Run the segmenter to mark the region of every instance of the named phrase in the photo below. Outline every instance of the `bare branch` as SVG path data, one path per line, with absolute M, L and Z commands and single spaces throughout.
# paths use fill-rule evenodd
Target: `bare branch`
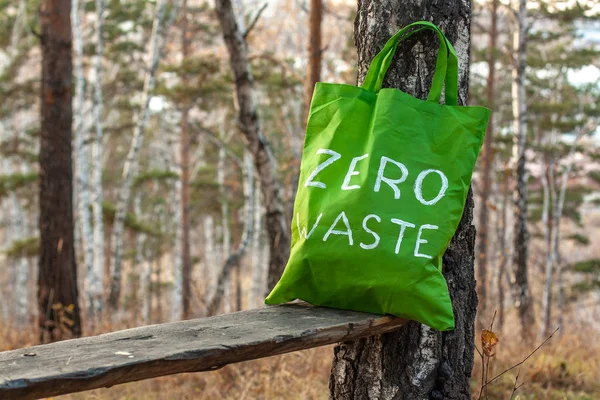
M 245 41 L 247 37 L 252 30 L 255 26 L 259 19 L 261 15 L 268 5 L 266 1 L 260 8 L 255 15 L 253 19 L 246 30 L 243 34 L 243 38 Z

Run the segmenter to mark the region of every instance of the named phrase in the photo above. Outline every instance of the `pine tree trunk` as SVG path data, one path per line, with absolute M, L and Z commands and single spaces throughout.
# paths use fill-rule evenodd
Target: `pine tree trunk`
M 78 297 L 76 262 L 74 248 L 72 148 L 72 108 L 71 104 L 72 64 L 72 37 L 70 16 L 71 8 L 71 0 L 43 0 L 40 9 L 40 19 L 42 62 L 41 103 L 41 122 L 39 160 L 40 168 L 39 208 L 40 251 L 38 279 L 39 337 L 42 342 L 81 336 L 81 324 Z
M 94 122 L 95 132 L 92 150 L 92 209 L 94 225 L 93 230 L 93 264 L 92 271 L 88 275 L 87 289 L 92 300 L 91 310 L 93 315 L 101 315 L 104 309 L 103 272 L 105 260 L 104 251 L 105 247 L 104 234 L 104 223 L 102 203 L 103 199 L 102 172 L 103 144 L 103 88 L 102 84 L 103 74 L 103 40 L 104 0 L 96 0 L 96 11 L 97 15 L 96 26 L 96 55 L 94 61 L 95 80 L 94 91 L 95 102 L 94 107 Z
M 526 162 L 525 156 L 527 141 L 527 110 L 525 84 L 527 33 L 527 0 L 519 0 L 518 26 L 513 35 L 513 45 L 516 52 L 515 63 L 513 70 L 513 81 L 512 88 L 514 129 L 513 164 L 516 168 L 515 183 L 515 218 L 513 263 L 515 270 L 514 294 L 521 325 L 521 334 L 527 340 L 531 339 L 534 317 L 534 313 L 528 281 L 528 256 L 529 236 L 527 222 L 527 214 L 528 196 Z
M 78 191 L 77 195 L 78 219 L 81 228 L 85 277 L 85 291 L 87 299 L 88 312 L 90 316 L 94 316 L 94 299 L 90 285 L 94 280 L 94 257 L 92 221 L 92 216 L 90 212 L 90 197 L 88 156 L 84 138 L 84 101 L 85 97 L 84 88 L 83 53 L 83 45 L 79 6 L 79 0 L 72 0 L 72 8 L 71 15 L 73 27 L 75 58 L 75 77 L 76 81 L 75 90 L 76 95 L 74 104 L 75 116 L 74 121 L 76 150 L 76 175 L 77 183 L 75 187 Z
M 479 305 L 477 322 L 479 331 L 488 324 L 487 317 L 487 313 L 488 251 L 489 240 L 488 237 L 488 203 L 491 197 L 492 176 L 494 163 L 493 136 L 494 133 L 493 114 L 495 99 L 495 73 L 496 51 L 497 29 L 497 14 L 498 0 L 492 0 L 490 15 L 490 25 L 488 55 L 488 74 L 486 84 L 486 95 L 487 107 L 492 110 L 488 124 L 482 151 L 481 160 L 482 181 L 480 197 L 479 212 L 479 219 L 478 242 L 479 246 L 477 277 L 477 284 Z
M 137 117 L 136 127 L 123 169 L 122 178 L 122 185 L 119 191 L 114 220 L 112 243 L 114 247 L 113 253 L 112 272 L 108 304 L 112 310 L 117 310 L 120 302 L 121 286 L 121 265 L 124 242 L 123 238 L 125 219 L 135 171 L 137 167 L 137 157 L 142 145 L 149 113 L 149 104 L 152 92 L 156 84 L 156 75 L 162 50 L 164 46 L 166 34 L 178 10 L 171 10 L 169 21 L 164 22 L 167 0 L 158 0 L 154 19 L 149 52 L 150 58 L 149 69 L 145 77 L 144 86 L 141 98 L 141 108 Z
M 413 321 L 396 332 L 338 345 L 335 349 L 330 384 L 330 395 L 334 399 L 470 399 L 469 379 L 473 365 L 474 341 L 474 324 L 477 304 L 474 275 L 474 256 L 475 230 L 472 225 L 473 215 L 473 193 L 469 193 L 462 220 L 443 259 L 445 276 L 450 290 L 456 322 L 455 331 L 440 333 Z M 465 104 L 468 90 L 468 78 L 471 12 L 469 3 L 458 1 L 442 3 L 419 0 L 395 0 L 384 4 L 374 0 L 359 0 L 355 27 L 355 39 L 358 49 L 359 83 L 364 77 L 370 62 L 392 34 L 402 27 L 416 20 L 429 20 L 441 27 L 456 48 L 460 63 L 459 86 L 460 103 Z M 398 88 L 420 98 L 425 98 L 431 84 L 438 40 L 430 33 L 422 34 L 398 47 L 396 58 L 387 74 L 384 86 Z
M 310 0 L 309 13 L 309 33 L 307 53 L 308 53 L 307 74 L 304 91 L 305 98 L 304 101 L 304 120 L 306 121 L 311 102 L 315 84 L 321 80 L 322 48 L 321 41 L 322 5 L 322 0 Z
M 281 184 L 277 176 L 275 161 L 268 142 L 263 133 L 253 97 L 254 93 L 254 84 L 249 62 L 247 46 L 242 32 L 239 28 L 234 14 L 230 0 L 217 0 L 215 4 L 216 11 L 230 59 L 230 65 L 234 76 L 236 101 L 240 128 L 246 140 L 247 148 L 251 153 L 263 194 L 266 210 L 265 224 L 269 237 L 270 254 L 269 259 L 268 288 L 273 288 L 279 279 L 289 257 L 290 236 L 285 215 Z
M 190 161 L 189 116 L 189 110 L 186 106 L 182 112 L 180 124 L 180 130 L 181 134 L 180 141 L 181 189 L 181 197 L 180 202 L 182 223 L 181 224 L 182 234 L 181 238 L 182 264 L 182 307 L 183 313 L 182 318 L 187 319 L 191 317 L 191 294 L 192 270 L 190 250 L 190 216 L 189 209 L 190 187 L 189 171 L 190 165 Z M 181 14 L 182 18 L 181 27 L 182 32 L 181 34 L 182 56 L 184 60 L 190 55 L 190 50 L 191 40 L 188 25 L 187 0 L 184 0 Z M 183 77 L 184 85 L 187 81 L 187 76 L 184 72 Z

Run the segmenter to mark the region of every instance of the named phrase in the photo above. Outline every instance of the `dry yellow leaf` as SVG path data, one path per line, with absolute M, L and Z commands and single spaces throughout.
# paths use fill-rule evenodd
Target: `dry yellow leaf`
M 482 345 L 483 351 L 486 356 L 490 357 L 494 356 L 493 350 L 499 341 L 498 336 L 494 332 L 487 330 L 483 330 L 481 336 Z

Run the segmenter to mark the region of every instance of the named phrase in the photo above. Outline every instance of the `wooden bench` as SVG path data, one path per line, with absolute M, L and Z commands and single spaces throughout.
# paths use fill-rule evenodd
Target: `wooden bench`
M 178 373 L 216 370 L 228 364 L 281 354 L 389 332 L 402 326 L 406 321 L 395 317 L 309 306 L 303 303 L 296 303 L 179 322 L 147 326 L 95 336 L 42 345 L 0 353 L 0 400 L 33 399 L 77 392 Z

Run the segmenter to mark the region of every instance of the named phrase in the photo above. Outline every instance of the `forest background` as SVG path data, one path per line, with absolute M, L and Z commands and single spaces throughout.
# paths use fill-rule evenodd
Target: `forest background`
M 72 0 L 73 54 L 73 204 L 78 302 L 48 302 L 50 318 L 39 314 L 38 270 L 40 247 L 40 159 L 61 154 L 40 152 L 40 104 L 41 66 L 39 0 L 0 0 L 0 351 L 53 339 L 260 307 L 271 280 L 277 278 L 278 250 L 268 234 L 275 208 L 281 212 L 280 220 L 289 225 L 302 147 L 307 108 L 315 81 L 355 84 L 357 70 L 352 31 L 357 6 L 350 1 L 271 1 L 237 0 L 234 4 L 238 24 L 245 33 L 255 85 L 254 97 L 263 133 L 270 144 L 270 171 L 254 168 L 251 153 L 258 151 L 240 134 L 229 59 L 212 4 L 201 0 Z M 526 384 L 519 394 L 542 398 L 597 398 L 600 394 L 600 345 L 590 339 L 600 335 L 600 112 L 600 6 L 596 2 L 528 1 L 526 52 L 513 37 L 520 21 L 514 3 L 491 0 L 473 2 L 469 104 L 486 105 L 494 112 L 473 181 L 477 234 L 476 272 L 479 298 L 478 328 L 486 327 L 492 321 L 501 340 L 492 369 L 511 365 L 530 350 L 519 338 L 523 335 L 544 339 L 559 325 L 560 333 L 520 373 Z M 310 351 L 228 367 L 215 373 L 164 378 L 94 393 L 102 397 L 159 398 L 165 390 L 182 395 L 274 398 L 326 398 L 330 352 Z M 492 385 L 493 395 L 502 398 L 513 389 L 514 373 Z M 477 393 L 480 366 L 476 362 L 472 386 Z M 527 62 L 521 82 L 518 78 L 519 56 Z M 317 18 L 308 10 L 316 4 L 321 8 Z M 526 100 L 520 104 L 518 90 L 524 90 Z M 525 167 L 519 169 L 520 150 Z

